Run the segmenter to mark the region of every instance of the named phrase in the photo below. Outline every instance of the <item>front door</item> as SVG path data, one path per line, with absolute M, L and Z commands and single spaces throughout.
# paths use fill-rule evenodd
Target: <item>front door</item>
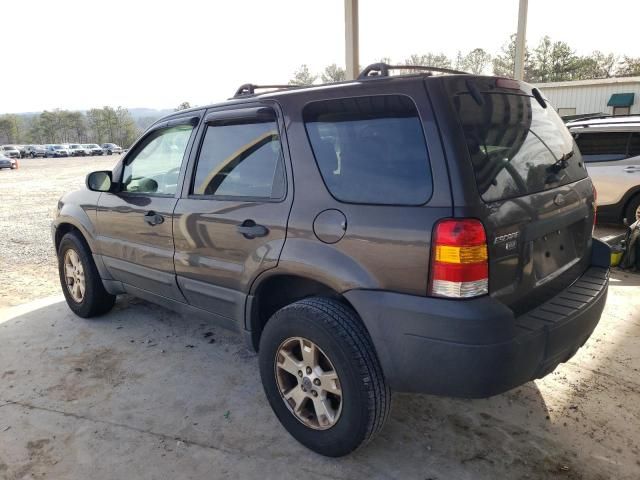
M 123 160 L 122 177 L 116 185 L 118 191 L 101 194 L 97 215 L 98 241 L 105 265 L 113 277 L 125 284 L 176 300 L 185 301 L 177 285 L 173 263 L 174 247 L 172 231 L 173 214 L 176 203 L 183 159 L 191 144 L 197 116 L 170 122 L 166 122 L 148 133 Z
M 268 107 L 256 107 L 211 113 L 205 120 L 199 140 L 199 151 L 191 172 L 191 182 L 179 200 L 174 213 L 175 265 L 179 285 L 189 303 L 236 322 L 242 321 L 246 296 L 252 281 L 260 272 L 276 266 L 284 242 L 292 195 L 288 190 L 283 148 L 275 110 Z

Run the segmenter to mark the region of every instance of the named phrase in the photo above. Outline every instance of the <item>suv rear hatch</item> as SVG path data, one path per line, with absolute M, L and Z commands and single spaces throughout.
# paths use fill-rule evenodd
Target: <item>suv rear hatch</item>
M 449 145 L 448 160 L 453 187 L 456 216 L 476 217 L 482 221 L 486 230 L 489 260 L 489 293 L 519 314 L 544 302 L 575 281 L 589 267 L 595 206 L 593 188 L 573 139 L 554 109 L 544 100 L 539 92 L 524 83 L 508 79 L 490 77 L 452 76 L 425 80 L 439 82 L 437 99 L 431 91 L 431 97 L 452 134 L 444 143 Z

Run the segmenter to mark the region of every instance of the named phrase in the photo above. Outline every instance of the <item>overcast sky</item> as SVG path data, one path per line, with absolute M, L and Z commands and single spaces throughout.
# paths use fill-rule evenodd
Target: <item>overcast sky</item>
M 0 71 L 0 112 L 22 112 L 56 108 L 81 109 L 108 105 L 130 107 L 171 108 L 186 100 L 193 104 L 204 104 L 228 98 L 241 83 L 286 83 L 299 64 L 306 63 L 318 71 L 330 63 L 344 64 L 344 0 L 264 0 L 206 1 L 185 0 L 166 2 L 162 0 L 2 0 L 2 33 L 4 41 Z M 400 61 L 413 53 L 442 52 L 452 56 L 480 46 L 494 55 L 516 30 L 518 0 L 413 0 L 360 0 L 360 30 L 361 64 L 371 63 L 385 57 Z M 533 47 L 544 34 L 567 42 L 582 55 L 595 49 L 640 57 L 640 42 L 633 31 L 640 17 L 640 0 L 530 0 L 527 41 Z

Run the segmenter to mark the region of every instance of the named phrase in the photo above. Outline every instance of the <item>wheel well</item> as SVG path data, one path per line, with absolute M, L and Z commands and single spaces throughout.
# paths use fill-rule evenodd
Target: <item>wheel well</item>
M 332 298 L 351 306 L 343 296 L 323 283 L 308 278 L 291 275 L 279 275 L 265 280 L 258 288 L 251 304 L 250 320 L 251 338 L 254 349 L 258 351 L 261 334 L 267 322 L 276 311 L 283 307 L 301 299 L 313 296 L 321 296 L 327 298 Z
M 78 228 L 71 224 L 67 223 L 62 223 L 56 227 L 55 236 L 55 248 L 57 253 L 61 241 L 64 236 L 68 233 L 72 232 L 76 232 L 77 234 L 87 247 L 88 249 L 88 243 L 82 233 Z M 89 247 L 89 252 L 91 251 Z
M 621 212 L 621 219 L 619 220 L 623 220 L 626 215 L 626 212 L 630 205 L 636 198 L 640 197 L 640 187 L 636 187 L 627 194 L 628 196 L 627 200 L 625 202 Z M 633 223 L 632 219 L 628 219 L 629 223 Z

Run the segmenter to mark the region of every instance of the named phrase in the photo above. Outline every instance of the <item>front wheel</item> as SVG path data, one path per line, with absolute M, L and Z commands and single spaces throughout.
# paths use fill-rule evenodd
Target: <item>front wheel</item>
M 58 249 L 58 263 L 61 286 L 68 305 L 72 311 L 81 317 L 87 318 L 103 314 L 111 310 L 115 302 L 115 296 L 108 293 L 105 289 L 90 252 L 84 241 L 74 231 L 63 236 Z
M 389 413 L 391 396 L 368 333 L 354 311 L 338 301 L 326 298 L 308 298 L 289 305 L 276 312 L 266 325 L 260 341 L 259 360 L 262 382 L 268 401 L 278 418 L 291 435 L 308 448 L 323 455 L 337 457 L 348 454 L 371 439 L 383 426 Z

